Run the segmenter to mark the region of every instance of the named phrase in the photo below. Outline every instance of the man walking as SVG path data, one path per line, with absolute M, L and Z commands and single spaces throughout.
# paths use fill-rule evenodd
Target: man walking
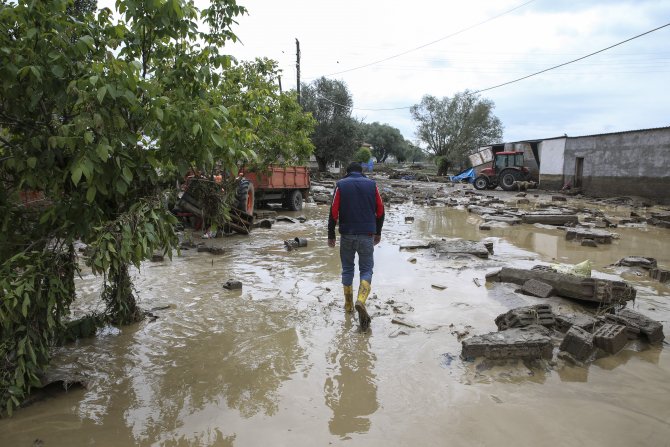
M 355 308 L 358 313 L 360 326 L 364 332 L 368 329 L 371 320 L 364 305 L 370 292 L 374 261 L 374 246 L 381 241 L 381 232 L 385 216 L 383 203 L 375 182 L 362 174 L 362 167 L 360 163 L 352 162 L 347 169 L 347 176 L 337 182 L 329 216 L 328 229 L 328 245 L 335 248 L 335 227 L 339 222 L 340 244 L 340 256 L 342 267 L 342 281 L 345 299 L 345 312 L 353 312 L 353 282 L 355 267 L 355 255 L 358 254 L 358 260 L 360 276 L 360 283 Z

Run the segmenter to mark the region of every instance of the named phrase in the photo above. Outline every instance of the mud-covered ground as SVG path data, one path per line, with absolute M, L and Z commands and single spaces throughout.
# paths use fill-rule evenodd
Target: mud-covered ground
M 614 356 L 603 356 L 584 366 L 575 366 L 556 357 L 548 361 L 464 361 L 460 357 L 462 339 L 496 330 L 495 316 L 515 307 L 548 301 L 556 311 L 591 311 L 578 303 L 558 298 L 540 299 L 515 293 L 516 285 L 485 282 L 485 274 L 504 266 L 531 267 L 536 264 L 592 262 L 594 277 L 625 280 L 637 289 L 637 300 L 627 306 L 667 325 L 670 318 L 670 287 L 651 279 L 637 269 L 610 266 L 622 257 L 633 255 L 657 258 L 659 266 L 670 269 L 669 230 L 637 222 L 608 229 L 618 235 L 612 244 L 586 247 L 565 239 L 565 231 L 544 225 L 496 225 L 485 231 L 478 229 L 483 218 L 464 209 L 471 186 L 378 179 L 389 203 L 382 241 L 376 249 L 373 289 L 369 303 L 373 320 L 369 334 L 360 333 L 355 318 L 344 314 L 337 250 L 326 246 L 327 205 L 307 204 L 302 212 L 279 214 L 307 217 L 305 223 L 277 221 L 271 229 L 257 229 L 249 236 L 233 236 L 197 241 L 224 248 L 222 256 L 189 249 L 162 262 L 145 264 L 134 280 L 143 308 L 170 306 L 153 312 L 160 318 L 128 327 L 100 329 L 98 336 L 59 349 L 53 360 L 54 371 L 86 375 L 89 386 L 32 405 L 0 421 L 0 446 L 157 445 L 250 446 L 379 445 L 520 446 L 670 446 L 670 359 L 667 342 L 653 346 L 635 341 Z M 438 256 L 429 249 L 400 250 L 403 242 L 456 237 L 493 242 L 495 252 L 488 260 L 467 256 Z M 629 217 L 631 211 L 644 216 L 659 208 L 644 208 L 641 201 L 600 202 L 571 198 L 564 205 L 580 208 L 582 220 L 595 208 L 613 220 Z M 100 282 L 85 271 L 79 283 L 79 312 L 97 308 Z M 529 190 L 523 210 L 551 200 L 551 195 Z M 517 207 L 517 193 L 487 190 L 481 197 L 492 195 Z M 308 239 L 308 246 L 288 251 L 283 241 L 298 237 Z M 225 290 L 221 285 L 229 279 L 241 280 L 243 290 Z

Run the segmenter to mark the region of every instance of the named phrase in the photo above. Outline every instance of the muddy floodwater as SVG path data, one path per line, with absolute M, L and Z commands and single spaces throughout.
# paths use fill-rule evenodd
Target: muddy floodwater
M 164 262 L 144 264 L 140 272 L 133 272 L 142 308 L 170 307 L 153 313 L 160 318 L 121 328 L 103 328 L 97 336 L 59 349 L 53 360 L 54 368 L 86 375 L 88 386 L 37 403 L 0 422 L 0 446 L 227 446 L 439 446 L 670 446 L 670 356 L 667 342 L 654 346 L 632 341 L 624 350 L 582 368 L 558 361 L 531 363 L 515 361 L 494 364 L 461 360 L 461 337 L 496 331 L 495 317 L 514 307 L 539 303 L 538 299 L 516 293 L 514 284 L 486 283 L 485 274 L 503 266 L 530 267 L 538 263 L 575 263 L 591 259 L 596 277 L 626 280 L 637 289 L 637 299 L 628 306 L 664 324 L 667 335 L 670 316 L 670 288 L 631 270 L 608 266 L 627 255 L 655 257 L 660 267 L 670 268 L 670 230 L 647 226 L 612 229 L 620 236 L 612 244 L 586 248 L 565 239 L 563 230 L 526 224 L 479 231 L 476 216 L 460 208 L 406 204 L 389 206 L 382 241 L 377 247 L 369 308 L 373 319 L 370 333 L 361 334 L 355 318 L 344 313 L 337 251 L 326 244 L 327 206 L 307 204 L 302 212 L 280 214 L 307 217 L 304 223 L 277 222 L 272 229 L 255 229 L 251 236 L 231 236 L 205 241 L 225 249 L 223 256 L 187 250 Z M 453 237 L 494 242 L 494 255 L 487 259 L 436 256 L 429 250 L 400 250 L 402 241 Z M 79 311 L 97 309 L 100 283 L 84 269 L 79 285 Z M 548 298 L 555 310 L 579 310 L 581 305 L 564 299 Z M 288 251 L 282 241 L 296 237 L 308 239 L 308 246 Z M 242 281 L 243 290 L 225 290 L 221 285 L 230 278 Z M 410 327 L 392 323 L 394 318 L 410 323 Z M 414 223 L 405 223 L 405 216 L 414 216 Z

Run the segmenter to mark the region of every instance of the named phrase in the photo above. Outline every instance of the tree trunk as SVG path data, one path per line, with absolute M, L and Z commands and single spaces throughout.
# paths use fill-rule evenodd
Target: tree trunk
M 319 172 L 327 172 L 327 163 L 325 159 L 317 156 L 316 159 L 316 160 L 318 164 L 318 168 Z

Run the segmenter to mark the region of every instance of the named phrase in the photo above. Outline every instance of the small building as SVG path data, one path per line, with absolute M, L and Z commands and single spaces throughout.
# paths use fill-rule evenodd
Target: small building
M 593 196 L 635 196 L 653 199 L 661 203 L 670 203 L 670 127 L 655 128 L 572 137 L 565 136 L 536 140 L 530 140 L 489 146 L 492 152 L 516 150 L 523 150 L 527 166 L 532 171 L 537 170 L 540 189 L 558 190 L 567 185 L 572 189 L 579 189 L 585 194 Z

